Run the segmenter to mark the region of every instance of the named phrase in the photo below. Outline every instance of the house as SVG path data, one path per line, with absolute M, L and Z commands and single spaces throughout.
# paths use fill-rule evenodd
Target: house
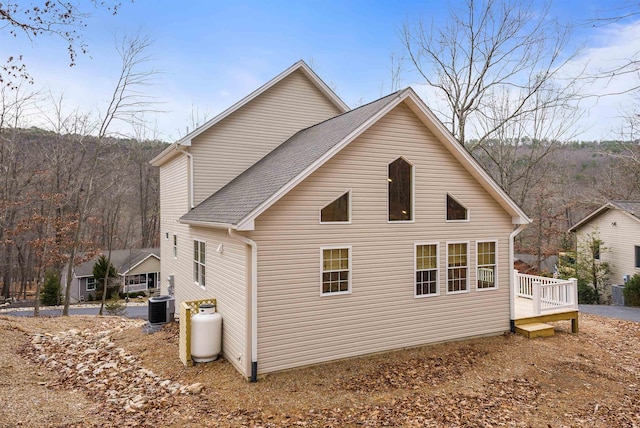
M 609 278 L 612 284 L 617 285 L 624 284 L 628 278 L 640 272 L 640 201 L 610 201 L 599 208 L 570 228 L 570 232 L 574 232 L 579 247 L 585 236 L 597 232 L 607 250 L 597 253 L 596 257 L 609 263 L 610 269 Z M 610 290 L 606 293 L 610 295 Z
M 241 374 L 254 380 L 261 374 L 349 357 L 424 344 L 501 333 L 511 329 L 514 317 L 513 239 L 530 220 L 452 136 L 410 87 L 350 110 L 302 60 L 155 157 L 150 163 L 160 167 L 161 245 L 161 275 L 173 284 L 177 303 L 215 297 L 223 320 L 223 355 Z M 163 295 L 170 283 L 162 281 Z
M 160 278 L 160 248 L 155 248 L 145 249 L 112 250 L 110 259 L 118 274 L 118 279 L 122 290 L 126 292 L 133 292 L 142 291 L 152 294 L 159 290 Z M 90 260 L 81 263 L 72 269 L 73 277 L 71 282 L 70 299 L 71 304 L 96 298 L 96 280 L 93 276 L 93 267 L 99 256 L 107 253 L 100 253 Z M 67 267 L 62 270 L 61 284 L 66 284 Z

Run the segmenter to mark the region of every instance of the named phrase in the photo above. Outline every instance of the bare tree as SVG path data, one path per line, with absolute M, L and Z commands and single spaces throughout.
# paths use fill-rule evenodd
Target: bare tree
M 567 78 L 562 71 L 575 54 L 565 54 L 571 31 L 549 17 L 549 4 L 541 9 L 534 9 L 531 2 L 499 0 L 467 1 L 462 7 L 452 6 L 447 23 L 443 26 L 427 25 L 422 21 L 414 24 L 406 23 L 403 28 L 403 42 L 409 57 L 422 79 L 444 99 L 446 110 L 439 112 L 455 137 L 464 145 L 473 127 L 476 133 L 471 149 L 483 144 L 511 121 L 532 113 L 532 109 L 549 108 L 565 105 L 577 97 L 576 77 Z M 509 93 L 509 102 L 503 105 L 499 116 L 494 116 L 489 107 L 505 94 Z M 556 92 L 554 97 L 542 97 L 535 103 L 530 102 L 540 93 L 560 84 L 564 89 Z
M 36 4 L 31 3 L 27 5 L 22 2 L 6 2 L 0 3 L 0 31 L 6 31 L 13 37 L 25 36 L 30 40 L 43 36 L 52 36 L 63 40 L 67 45 L 67 51 L 71 66 L 75 65 L 78 52 L 86 53 L 88 48 L 84 40 L 82 32 L 86 25 L 85 20 L 91 16 L 90 9 L 104 8 L 116 15 L 121 5 L 121 1 L 99 0 L 92 0 L 84 3 L 67 1 L 47 1 Z M 32 79 L 28 72 L 22 56 L 15 53 L 8 57 L 0 67 L 0 84 L 14 86 L 25 80 L 32 83 Z
M 117 46 L 122 62 L 121 70 L 110 101 L 99 125 L 97 137 L 98 143 L 88 163 L 90 172 L 82 178 L 82 191 L 77 193 L 75 204 L 76 211 L 78 215 L 78 225 L 75 232 L 69 258 L 63 315 L 68 315 L 70 297 L 73 262 L 80 247 L 85 225 L 89 216 L 94 194 L 98 188 L 99 178 L 96 172 L 102 158 L 103 151 L 115 122 L 125 122 L 133 126 L 141 126 L 144 119 L 144 113 L 151 111 L 155 107 L 154 100 L 145 95 L 142 89 L 151 83 L 157 72 L 147 67 L 150 59 L 146 53 L 150 45 L 150 40 L 139 33 L 134 36 L 123 38 L 122 43 Z

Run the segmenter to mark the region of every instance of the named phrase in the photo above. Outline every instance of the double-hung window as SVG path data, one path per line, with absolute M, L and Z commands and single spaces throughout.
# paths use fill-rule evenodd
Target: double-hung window
M 350 293 L 351 273 L 351 247 L 346 247 L 330 247 L 321 248 L 321 295 L 338 294 Z
M 458 243 L 447 243 L 447 293 L 453 293 L 468 292 L 469 267 L 468 266 L 468 243 L 464 242 L 460 242 Z
M 173 256 L 176 260 L 178 256 L 178 248 L 177 235 L 175 234 L 173 234 Z
M 640 268 L 640 246 L 635 246 L 635 266 L 636 268 Z
M 435 243 L 415 244 L 415 296 L 417 297 L 438 295 L 439 291 L 438 276 L 438 244 Z
M 194 240 L 194 280 L 195 284 L 205 288 L 206 285 L 206 242 L 198 240 Z
M 477 242 L 477 289 L 480 290 L 497 288 L 496 275 L 497 271 L 496 266 L 497 266 L 496 259 L 496 247 L 497 245 L 495 241 Z
M 87 279 L 86 286 L 86 290 L 88 291 L 92 291 L 96 290 L 96 281 L 94 277 L 88 277 Z

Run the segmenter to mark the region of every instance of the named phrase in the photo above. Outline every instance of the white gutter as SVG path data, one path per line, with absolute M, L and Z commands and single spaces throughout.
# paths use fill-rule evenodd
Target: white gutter
M 510 311 L 511 329 L 513 332 L 515 328 L 514 324 L 515 316 L 515 277 L 514 264 L 515 260 L 514 251 L 514 241 L 516 236 L 523 231 L 527 224 L 520 224 L 509 236 L 509 266 L 510 288 Z
M 257 306 L 257 243 L 254 241 L 244 236 L 238 234 L 233 229 L 229 228 L 228 231 L 229 236 L 238 240 L 250 246 L 251 248 L 251 326 L 250 330 L 251 344 L 251 382 L 257 382 L 257 365 L 258 343 L 257 338 L 258 334 L 257 327 L 257 319 L 258 315 Z
M 182 149 L 176 144 L 176 150 L 181 153 L 185 154 L 189 160 L 188 182 L 189 192 L 189 208 L 192 209 L 194 208 L 194 191 L 193 168 L 193 156 L 188 152 Z

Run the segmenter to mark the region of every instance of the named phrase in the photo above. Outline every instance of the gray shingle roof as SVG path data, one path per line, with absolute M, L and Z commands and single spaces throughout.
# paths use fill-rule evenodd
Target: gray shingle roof
M 160 255 L 160 251 L 159 248 L 149 248 L 147 249 L 113 250 L 111 253 L 111 262 L 119 274 L 123 274 L 142 261 L 151 254 L 156 255 L 159 259 Z M 78 277 L 93 276 L 93 267 L 99 255 L 93 259 L 82 263 L 74 268 L 75 275 Z M 104 252 L 103 253 L 106 257 L 108 253 Z
M 640 219 L 640 201 L 611 201 L 611 204 L 624 211 Z
M 380 99 L 300 131 L 295 134 L 245 171 L 182 217 L 181 220 L 189 222 L 209 222 L 236 225 L 245 217 L 310 166 L 395 99 L 400 92 L 396 92 Z

